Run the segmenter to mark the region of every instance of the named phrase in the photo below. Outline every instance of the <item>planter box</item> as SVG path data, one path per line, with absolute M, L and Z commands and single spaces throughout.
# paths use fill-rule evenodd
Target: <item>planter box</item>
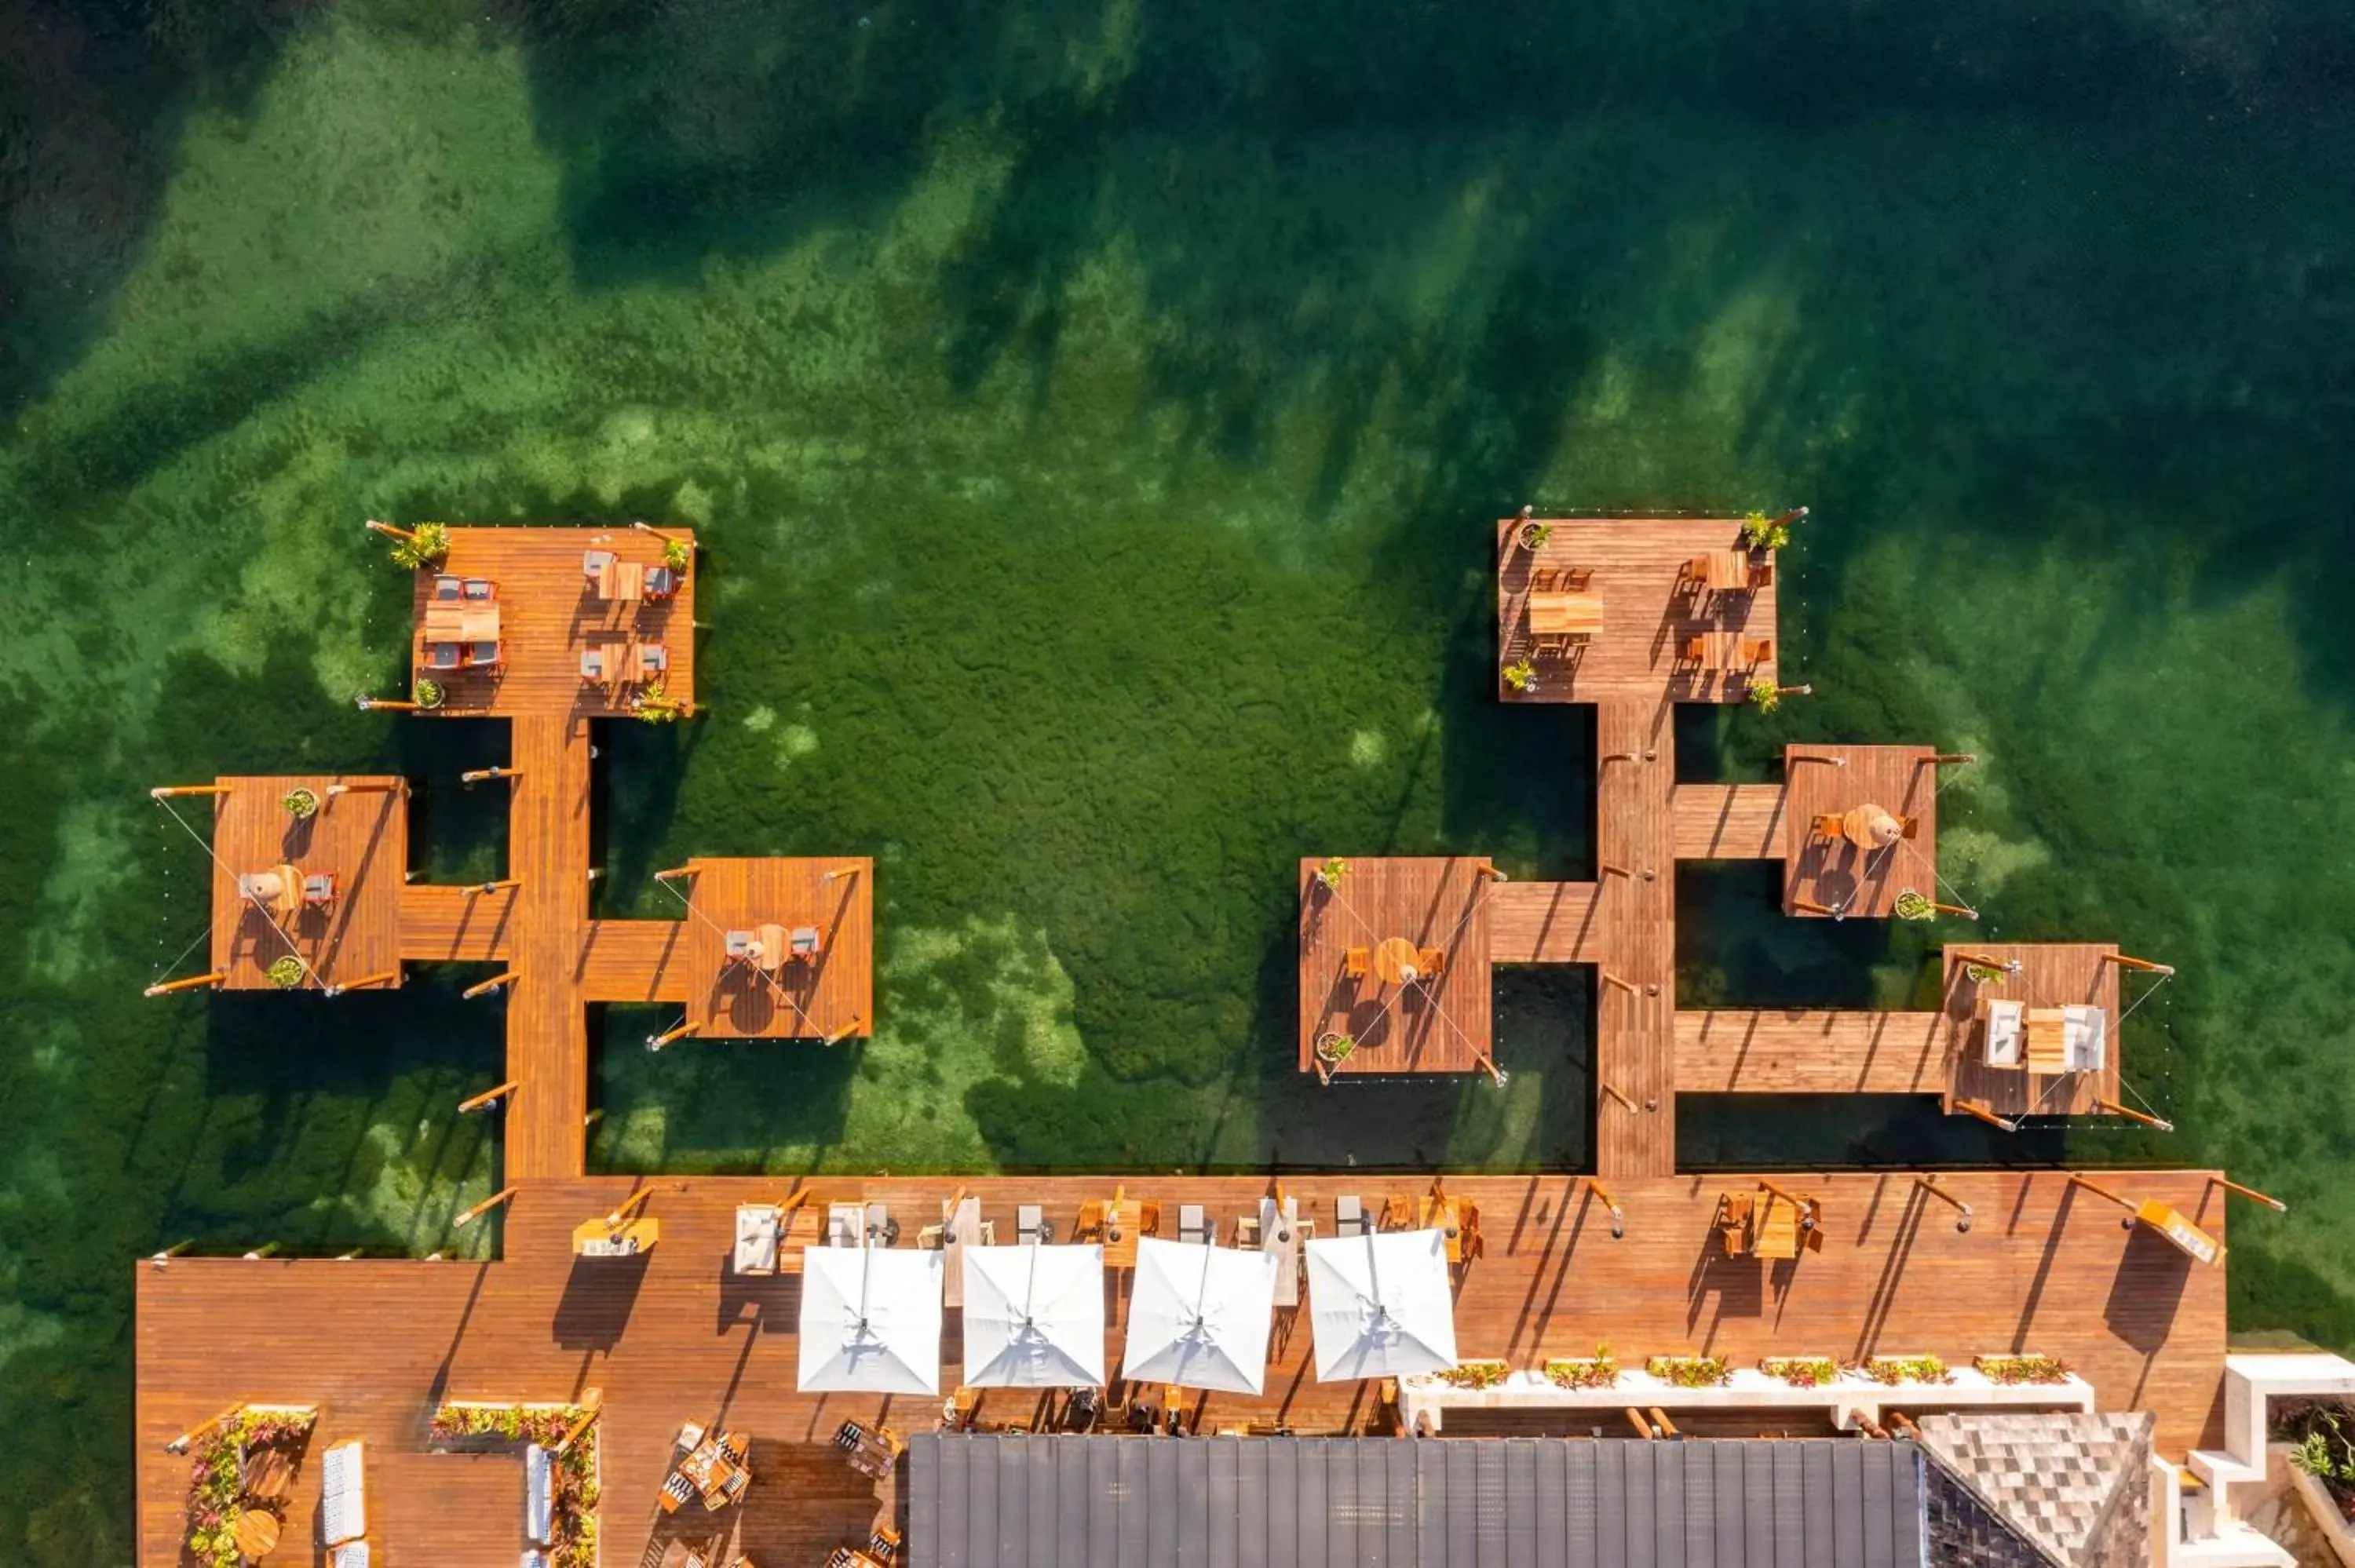
M 2293 1488 L 2339 1563 L 2355 1568 L 2355 1531 L 2325 1485 L 2315 1477 L 2289 1462 L 2290 1479 Z M 2282 1455 L 2286 1462 L 2292 1448 L 2288 1444 L 2270 1443 L 2269 1450 Z
M 1913 1414 L 1949 1406 L 2057 1407 L 2090 1411 L 2094 1408 L 2093 1386 L 2073 1372 L 2063 1383 L 2002 1385 L 1970 1369 L 1949 1370 L 1954 1382 L 1942 1384 L 1880 1384 L 1856 1372 L 1844 1372 L 1828 1383 L 1800 1389 L 1754 1369 L 1737 1368 L 1724 1386 L 1685 1388 L 1624 1363 L 1615 1387 L 1569 1390 L 1554 1383 L 1540 1371 L 1516 1371 L 1497 1386 L 1477 1390 L 1458 1389 L 1428 1375 L 1401 1379 L 1399 1405 L 1403 1424 L 1412 1431 L 1420 1414 L 1428 1414 L 1431 1430 L 1439 1431 L 1444 1409 L 1592 1411 L 1614 1414 L 1626 1407 L 1710 1411 L 1821 1406 L 1839 1427 L 1853 1428 L 1859 1414 L 1879 1423 L 1883 1407 L 1894 1406 Z

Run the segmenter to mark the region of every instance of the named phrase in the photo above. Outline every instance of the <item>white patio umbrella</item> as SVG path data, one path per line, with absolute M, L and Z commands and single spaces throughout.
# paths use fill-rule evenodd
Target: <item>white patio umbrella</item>
M 938 1394 L 943 1258 L 940 1250 L 805 1246 L 800 1311 L 798 1388 L 804 1392 L 864 1392 Z
M 1305 1245 L 1317 1379 L 1326 1382 L 1410 1375 L 1441 1370 L 1456 1365 L 1456 1344 L 1444 1232 L 1431 1229 L 1311 1240 Z
M 1278 1260 L 1263 1251 L 1162 1241 L 1148 1237 L 1139 1239 L 1122 1371 L 1128 1379 L 1250 1394 L 1263 1392 Z
M 1098 1387 L 1105 1383 L 1105 1321 L 1103 1301 L 1103 1248 L 1100 1245 L 1030 1245 L 970 1246 L 964 1249 L 964 1335 L 965 1383 L 972 1387 Z

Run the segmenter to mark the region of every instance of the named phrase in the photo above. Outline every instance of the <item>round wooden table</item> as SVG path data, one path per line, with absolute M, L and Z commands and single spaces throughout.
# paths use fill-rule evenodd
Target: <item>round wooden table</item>
M 1881 807 L 1868 803 L 1853 809 L 1842 815 L 1843 834 L 1855 845 L 1869 852 L 1885 848 L 1898 841 L 1902 835 L 1902 824 Z
M 1399 984 L 1419 977 L 1417 947 L 1411 939 L 1393 936 L 1377 944 L 1373 957 L 1375 972 L 1381 981 L 1387 984 Z
M 232 1537 L 240 1554 L 248 1560 L 261 1560 L 280 1543 L 281 1523 L 272 1513 L 264 1509 L 249 1509 L 240 1514 L 232 1529 Z
M 243 1484 L 247 1495 L 266 1501 L 274 1500 L 283 1497 L 289 1489 L 293 1466 L 282 1449 L 270 1448 L 257 1455 L 246 1467 Z

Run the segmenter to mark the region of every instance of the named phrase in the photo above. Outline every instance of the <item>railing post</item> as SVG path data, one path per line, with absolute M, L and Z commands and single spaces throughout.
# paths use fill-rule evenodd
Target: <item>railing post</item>
M 651 1052 L 657 1052 L 676 1041 L 696 1034 L 699 1030 L 700 1025 L 691 1021 L 686 1021 L 670 1030 L 655 1036 L 647 1037 L 646 1047 Z
M 471 1000 L 497 991 L 506 985 L 519 979 L 517 972 L 511 969 L 500 973 L 464 990 L 462 993 L 462 999 Z
M 2211 1175 L 2211 1183 L 2222 1187 L 2226 1191 L 2268 1206 L 2277 1212 L 2286 1213 L 2287 1203 L 2258 1191 L 2232 1181 L 2217 1175 Z
M 230 793 L 230 787 L 218 783 L 206 785 L 155 787 L 149 791 L 152 798 L 159 800 L 174 798 L 212 795 L 219 796 Z
M 2176 971 L 2172 966 L 2114 952 L 2105 952 L 2101 955 L 2103 960 L 2125 968 L 2172 976 Z
M 518 1189 L 510 1185 L 456 1216 L 452 1223 L 453 1229 L 461 1229 L 469 1225 L 493 1209 L 512 1200 Z
M 2174 1123 L 2156 1116 L 2128 1107 L 2117 1102 L 2096 1097 L 2094 1102 L 2096 1108 L 2104 1112 L 2119 1116 L 2161 1131 L 2174 1131 Z
M 824 1037 L 824 1044 L 830 1046 L 855 1035 L 862 1021 L 858 1016 L 854 1015 L 851 1020 L 840 1028 Z
M 1948 1192 L 1941 1187 L 1935 1175 L 1925 1173 L 1916 1175 L 1913 1180 L 1918 1188 L 1953 1207 L 1957 1213 L 1955 1226 L 1958 1233 L 1967 1233 L 1972 1227 L 1974 1214 L 1971 1205 Z
M 519 1086 L 519 1081 L 510 1080 L 484 1092 L 462 1100 L 455 1108 L 462 1114 L 488 1107 L 513 1094 Z
M 397 969 L 389 971 L 382 971 L 356 979 L 350 981 L 329 984 L 323 987 L 323 995 L 333 998 L 351 990 L 399 982 L 401 972 Z
M 1996 1113 L 1983 1102 L 1972 1100 L 1956 1100 L 1952 1103 L 1951 1109 L 1972 1117 L 2008 1133 L 2019 1132 L 2018 1120 L 2008 1120 Z
M 156 983 L 144 988 L 143 995 L 150 998 L 198 988 L 216 989 L 228 978 L 227 971 L 214 971 L 208 974 Z
M 1613 1239 L 1624 1239 L 1625 1221 L 1624 1211 L 1607 1189 L 1597 1179 L 1585 1177 L 1586 1189 L 1591 1198 L 1598 1199 L 1604 1203 L 1610 1217 Z

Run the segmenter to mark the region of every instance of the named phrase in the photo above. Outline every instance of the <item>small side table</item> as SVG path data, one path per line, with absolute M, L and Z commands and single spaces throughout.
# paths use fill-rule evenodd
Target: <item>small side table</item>
M 239 1515 L 231 1533 L 240 1553 L 248 1560 L 260 1560 L 274 1550 L 280 1540 L 281 1525 L 274 1514 L 264 1509 L 248 1509 Z

